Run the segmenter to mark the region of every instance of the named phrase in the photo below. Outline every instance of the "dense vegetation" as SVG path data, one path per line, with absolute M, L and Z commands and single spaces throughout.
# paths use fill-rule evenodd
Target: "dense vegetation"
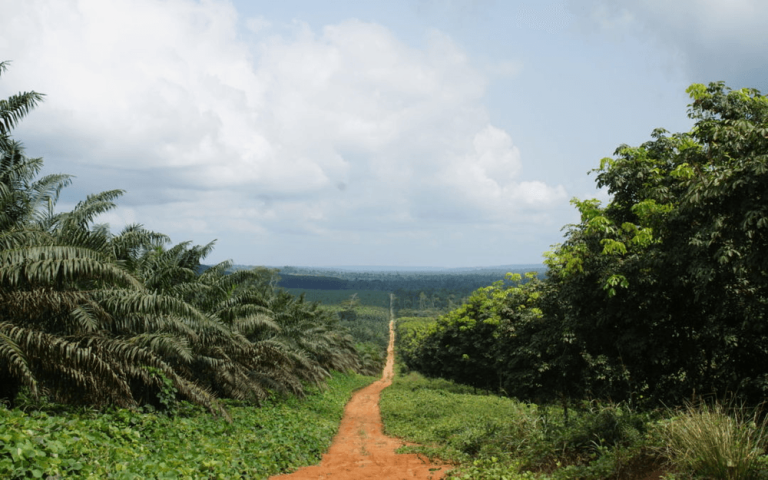
M 465 305 L 441 318 L 418 337 L 418 348 L 410 348 L 407 363 L 416 370 L 522 399 L 540 401 L 599 398 L 627 402 L 632 406 L 678 405 L 696 396 L 736 397 L 753 405 L 763 401 L 768 393 L 768 254 L 768 98 L 753 89 L 730 90 L 721 83 L 691 86 L 688 91 L 692 99 L 688 115 L 696 122 L 691 132 L 671 134 L 661 129 L 654 131 L 651 140 L 638 147 L 619 146 L 613 158 L 604 158 L 597 172 L 597 184 L 612 196 L 606 207 L 596 200 L 574 201 L 581 214 L 580 223 L 568 226 L 565 241 L 547 255 L 547 278 L 510 286 L 499 284 L 476 291 Z
M 303 394 L 306 385 L 321 385 L 333 370 L 371 370 L 361 363 L 352 337 L 339 323 L 338 316 L 276 288 L 274 272 L 263 268 L 226 274 L 230 261 L 204 269 L 200 263 L 214 245 L 193 246 L 186 242 L 171 247 L 167 236 L 132 224 L 116 234 L 96 221 L 99 215 L 112 209 L 123 191 L 115 190 L 90 195 L 68 212 L 56 211 L 58 195 L 71 181 L 71 176 L 60 174 L 41 176 L 42 159 L 28 157 L 21 143 L 11 137 L 12 128 L 44 97 L 36 92 L 25 92 L 0 101 L 0 321 L 0 401 L 13 405 L 21 393 L 58 402 L 84 405 L 134 407 L 147 404 L 159 409 L 170 409 L 178 399 L 185 399 L 227 416 L 217 399 L 229 398 L 257 404 L 276 393 Z M 0 74 L 8 64 L 0 62 Z
M 368 375 L 377 375 L 383 370 L 386 359 L 386 353 L 389 342 L 389 325 L 391 313 L 391 308 L 379 307 L 361 306 L 356 294 L 354 294 L 349 298 L 336 305 L 322 305 L 323 309 L 338 316 L 340 326 L 346 329 L 355 340 L 355 346 L 358 352 L 361 366 L 360 373 Z
M 232 419 L 231 423 L 223 422 L 189 403 L 182 404 L 174 416 L 124 409 L 112 409 L 103 413 L 70 407 L 63 411 L 57 405 L 42 405 L 33 410 L 0 408 L 0 477 L 5 479 L 26 478 L 103 478 L 126 479 L 144 478 L 193 479 L 262 479 L 318 462 L 330 444 L 352 391 L 371 382 L 375 378 L 335 372 L 326 389 L 311 389 L 303 400 L 293 397 L 278 401 L 266 400 L 260 409 L 227 400 L 225 404 Z
M 356 305 L 363 308 L 365 307 L 384 308 L 389 310 L 390 306 L 390 292 L 371 290 L 329 290 L 307 289 L 299 289 L 285 288 L 286 291 L 295 295 L 304 295 L 305 299 L 312 302 L 318 302 L 326 306 L 334 305 L 341 306 L 353 296 L 355 297 Z M 282 277 L 282 271 L 280 276 Z
M 395 293 L 393 305 L 396 312 L 411 310 L 425 311 L 450 310 L 463 303 L 474 290 L 498 281 L 504 281 L 508 272 L 526 273 L 517 266 L 508 268 L 500 267 L 444 269 L 436 271 L 385 271 L 369 272 L 285 267 L 280 270 L 279 286 L 298 292 L 307 291 L 314 291 L 325 297 L 332 296 L 335 290 L 344 295 L 343 291 L 358 292 L 371 292 L 367 297 L 374 298 L 374 292 L 380 292 L 379 303 L 369 305 L 390 307 L 389 293 Z M 529 270 L 538 271 L 543 275 L 545 270 L 542 266 L 530 266 Z
M 27 156 L 22 144 L 10 137 L 14 126 L 44 97 L 36 92 L 19 93 L 0 104 L 0 404 L 41 407 L 32 413 L 0 407 L 0 474 L 13 478 L 48 475 L 137 477 L 265 476 L 315 459 L 327 444 L 349 391 L 371 379 L 333 374 L 334 369 L 375 375 L 382 367 L 389 315 L 398 311 L 399 354 L 408 369 L 460 382 L 463 386 L 408 376 L 383 394 L 382 409 L 389 432 L 441 448 L 427 451 L 464 464 L 456 478 L 515 478 L 536 475 L 560 478 L 619 478 L 622 471 L 670 458 L 681 471 L 719 478 L 767 477 L 765 414 L 724 411 L 718 403 L 657 418 L 657 407 L 709 395 L 752 407 L 768 395 L 768 255 L 768 98 L 748 89 L 733 91 L 718 83 L 690 88 L 693 129 L 685 134 L 654 130 L 652 140 L 638 147 L 621 146 L 596 169 L 597 183 L 613 197 L 605 207 L 595 200 L 574 201 L 582 216 L 547 257 L 547 275 L 489 272 L 416 273 L 310 272 L 260 268 L 236 269 L 229 261 L 213 266 L 201 264 L 214 245 L 171 244 L 169 237 L 133 224 L 116 234 L 96 221 L 124 193 L 118 189 L 89 196 L 68 212 L 56 210 L 57 199 L 72 177 L 61 174 L 41 176 L 43 160 Z M 305 289 L 321 286 L 338 293 L 335 306 L 319 306 L 310 295 L 292 295 L 279 284 Z M 205 440 L 199 454 L 182 450 L 191 437 Z M 517 399 L 468 395 L 482 390 Z M 230 420 L 200 415 L 201 406 Z M 310 402 L 297 402 L 308 391 L 313 392 Z M 331 391 L 317 390 L 330 379 Z
M 402 450 L 421 453 L 455 464 L 447 479 L 485 480 L 540 479 L 574 480 L 625 479 L 678 478 L 757 479 L 768 477 L 768 458 L 763 454 L 768 439 L 768 425 L 750 410 L 720 406 L 682 409 L 648 413 L 631 409 L 625 404 L 586 402 L 568 414 L 559 406 L 531 404 L 493 395 L 474 395 L 472 388 L 442 380 L 428 380 L 415 373 L 396 376 L 393 385 L 382 392 L 381 411 L 387 433 L 420 444 Z

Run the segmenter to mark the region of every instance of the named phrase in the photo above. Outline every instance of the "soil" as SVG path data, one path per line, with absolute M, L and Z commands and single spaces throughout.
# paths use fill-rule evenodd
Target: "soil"
M 356 392 L 346 406 L 339 431 L 335 437 L 330 448 L 319 465 L 303 468 L 294 473 L 272 477 L 271 480 L 351 480 L 374 479 L 398 480 L 411 479 L 435 480 L 441 479 L 449 467 L 444 465 L 430 463 L 428 459 L 414 454 L 395 454 L 396 449 L 409 444 L 402 440 L 384 435 L 380 416 L 379 401 L 381 391 L 391 384 L 394 373 L 394 322 L 390 322 L 390 337 L 387 360 L 381 379 L 370 385 Z

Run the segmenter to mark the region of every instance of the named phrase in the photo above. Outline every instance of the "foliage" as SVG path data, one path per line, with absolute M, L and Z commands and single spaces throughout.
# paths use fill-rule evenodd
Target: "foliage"
M 688 115 L 696 122 L 691 132 L 670 134 L 662 129 L 654 130 L 651 140 L 638 147 L 620 146 L 613 157 L 603 159 L 597 171 L 597 184 L 612 196 L 606 207 L 596 200 L 573 200 L 581 215 L 579 224 L 568 225 L 564 242 L 547 255 L 548 274 L 544 280 L 510 286 L 499 284 L 477 290 L 462 306 L 437 320 L 414 346 L 407 344 L 405 360 L 409 366 L 430 376 L 446 378 L 526 400 L 568 403 L 594 398 L 626 402 L 632 406 L 679 405 L 695 394 L 724 395 L 730 391 L 749 404 L 758 404 L 768 393 L 768 321 L 768 195 L 768 98 L 753 89 L 729 90 L 721 83 L 694 85 L 687 89 L 692 99 Z
M 768 392 L 768 375 L 766 371 L 768 332 L 764 318 L 768 301 L 768 196 L 768 98 L 751 89 L 732 91 L 719 82 L 708 86 L 694 85 L 688 89 L 693 101 L 688 114 L 697 122 L 689 133 L 669 134 L 661 129 L 654 131 L 652 140 L 638 147 L 619 146 L 615 158 L 604 158 L 597 174 L 597 185 L 606 188 L 613 199 L 604 208 L 595 200 L 574 201 L 582 216 L 579 224 L 570 226 L 565 242 L 551 253 L 548 264 L 554 294 L 543 305 L 544 313 L 559 320 L 563 332 L 573 335 L 584 369 L 573 379 L 589 385 L 591 395 L 636 401 L 679 403 L 693 392 L 721 394 L 732 391 L 752 402 L 759 402 Z
M 340 305 L 345 301 L 349 299 L 351 295 L 356 295 L 359 307 L 364 307 L 368 306 L 373 307 L 389 308 L 390 298 L 388 291 L 374 290 L 361 290 L 357 289 L 345 290 L 328 290 L 306 289 L 295 289 L 287 288 L 286 291 L 296 296 L 303 294 L 308 301 L 315 302 L 319 302 L 326 306 L 336 305 Z
M 345 281 L 336 277 L 316 275 L 297 275 L 284 273 L 280 279 L 279 286 L 283 288 L 292 289 L 299 289 L 304 290 L 308 289 L 325 290 L 342 290 L 347 286 Z
M 229 401 L 227 408 L 233 418 L 230 424 L 222 423 L 186 401 L 179 405 L 179 413 L 176 417 L 118 409 L 104 413 L 72 409 L 52 415 L 40 409 L 27 413 L 20 409 L 8 410 L 0 407 L 0 477 L 9 479 L 24 478 L 246 478 L 263 479 L 317 462 L 328 447 L 337 429 L 346 402 L 354 390 L 370 383 L 375 378 L 335 373 L 324 390 L 314 390 L 305 398 L 276 402 L 268 401 L 260 409 Z
M 380 375 L 386 362 L 386 351 L 381 349 L 378 345 L 369 342 L 367 343 L 357 343 L 355 346 L 359 356 L 360 362 L 359 372 L 362 374 L 375 376 Z
M 45 395 L 55 401 L 83 405 L 134 407 L 145 404 L 172 414 L 178 399 L 186 399 L 228 417 L 217 398 L 230 398 L 258 404 L 273 395 L 287 393 L 302 395 L 306 385 L 321 385 L 331 372 L 362 369 L 353 339 L 333 314 L 321 310 L 318 305 L 275 288 L 275 272 L 261 267 L 229 273 L 231 261 L 203 269 L 201 262 L 213 249 L 214 242 L 198 247 L 185 242 L 169 247 L 169 237 L 134 224 L 115 234 L 97 221 L 100 215 L 115 208 L 121 189 L 90 195 L 66 213 L 55 210 L 59 194 L 71 182 L 69 175 L 40 175 L 43 160 L 27 157 L 22 145 L 10 137 L 11 130 L 43 96 L 29 91 L 0 102 L 0 368 L 0 400 L 13 405 L 23 388 L 36 400 Z
M 353 292 L 357 293 L 363 305 L 390 307 L 389 293 L 395 293 L 394 307 L 399 316 L 411 316 L 406 311 L 423 313 L 427 311 L 443 313 L 458 306 L 476 289 L 498 281 L 504 281 L 506 273 L 526 273 L 518 266 L 508 267 L 446 269 L 437 271 L 351 271 L 289 267 L 282 267 L 280 285 L 297 294 L 305 292 L 311 300 L 327 303 L 339 303 Z M 531 269 L 543 273 L 544 269 L 540 266 L 533 265 Z
M 404 448 L 456 463 L 457 467 L 447 478 L 463 479 L 536 478 L 583 479 L 623 478 L 629 468 L 646 459 L 660 444 L 650 442 L 659 439 L 646 433 L 654 420 L 650 415 L 633 412 L 624 405 L 590 404 L 572 411 L 567 423 L 561 408 L 523 403 L 513 399 L 489 395 L 474 395 L 471 388 L 443 380 L 428 380 L 415 373 L 405 376 L 396 376 L 393 385 L 382 392 L 381 406 L 382 418 L 388 433 L 426 446 Z M 650 461 L 652 468 L 659 464 Z
M 360 305 L 361 302 L 356 292 L 336 305 L 323 305 L 321 309 L 338 317 L 340 326 L 346 329 L 354 340 L 360 364 L 357 371 L 367 375 L 380 375 L 386 360 L 386 351 L 389 341 L 389 321 L 390 313 L 389 308 Z
M 539 301 L 544 284 L 536 278 L 535 272 L 525 276 L 509 274 L 508 279 L 511 285 L 506 286 L 499 282 L 475 291 L 464 305 L 434 321 L 420 322 L 410 318 L 398 323 L 398 334 L 402 339 L 398 350 L 406 366 L 429 376 L 445 378 L 479 388 L 528 400 L 559 398 L 561 379 L 554 374 L 553 366 L 562 356 L 560 348 L 568 343 L 552 339 L 549 331 L 552 327 L 539 308 Z
M 340 325 L 348 329 L 350 333 L 357 341 L 370 343 L 378 346 L 385 351 L 389 341 L 389 308 L 382 307 L 360 306 L 347 307 L 334 305 L 322 305 L 323 309 L 334 313 L 339 317 Z
M 447 478 L 464 479 L 518 479 L 529 478 L 584 479 L 650 478 L 649 473 L 668 472 L 667 478 L 697 478 L 732 479 L 764 478 L 768 472 L 766 421 L 761 411 L 727 407 L 717 403 L 689 406 L 684 409 L 640 412 L 625 404 L 586 402 L 572 406 L 567 417 L 561 407 L 526 404 L 513 399 L 487 395 L 474 395 L 471 388 L 444 380 L 427 379 L 414 372 L 395 378 L 393 385 L 382 392 L 381 410 L 386 432 L 426 446 L 404 448 L 440 458 L 458 465 Z
M 425 336 L 433 330 L 432 324 L 436 323 L 436 318 L 430 317 L 398 317 L 396 323 L 396 335 L 397 339 L 396 348 L 397 355 L 402 367 L 409 369 L 419 361 L 419 348 L 423 344 Z

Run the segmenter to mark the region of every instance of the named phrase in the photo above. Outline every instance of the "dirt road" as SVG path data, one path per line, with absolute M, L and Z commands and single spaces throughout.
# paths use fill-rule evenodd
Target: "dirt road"
M 375 479 L 398 480 L 410 479 L 433 480 L 442 478 L 447 466 L 430 464 L 426 458 L 412 454 L 395 454 L 395 450 L 407 443 L 384 435 L 378 405 L 381 391 L 391 384 L 394 373 L 394 322 L 390 321 L 390 338 L 386 365 L 381 379 L 354 394 L 346 407 L 340 428 L 329 450 L 323 457 L 319 465 L 304 468 L 292 474 L 276 476 L 269 480 L 352 480 Z

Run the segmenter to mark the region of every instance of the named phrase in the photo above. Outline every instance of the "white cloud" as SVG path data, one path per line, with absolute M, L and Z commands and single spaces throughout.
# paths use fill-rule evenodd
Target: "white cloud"
M 249 31 L 253 33 L 261 33 L 265 30 L 271 27 L 272 23 L 262 16 L 258 16 L 246 19 L 246 25 Z
M 0 51 L 15 63 L 0 83 L 1 93 L 33 88 L 48 95 L 45 104 L 19 129 L 32 154 L 44 154 L 56 170 L 80 175 L 79 186 L 88 192 L 117 187 L 130 191 L 123 202 L 131 205 L 130 215 L 108 217 L 116 222 L 134 218 L 166 233 L 275 235 L 280 232 L 332 236 L 339 232 L 413 229 L 423 223 L 528 221 L 565 201 L 564 187 L 521 179 L 523 157 L 506 132 L 490 124 L 483 102 L 487 80 L 453 41 L 439 31 L 428 32 L 424 49 L 409 47 L 380 25 L 350 19 L 316 31 L 297 21 L 289 34 L 262 36 L 258 44 L 250 44 L 238 34 L 238 14 L 227 1 L 150 0 L 30 0 L 5 7 L 11 14 L 0 17 Z M 249 31 L 260 34 L 272 27 L 268 18 L 254 17 L 244 21 Z

